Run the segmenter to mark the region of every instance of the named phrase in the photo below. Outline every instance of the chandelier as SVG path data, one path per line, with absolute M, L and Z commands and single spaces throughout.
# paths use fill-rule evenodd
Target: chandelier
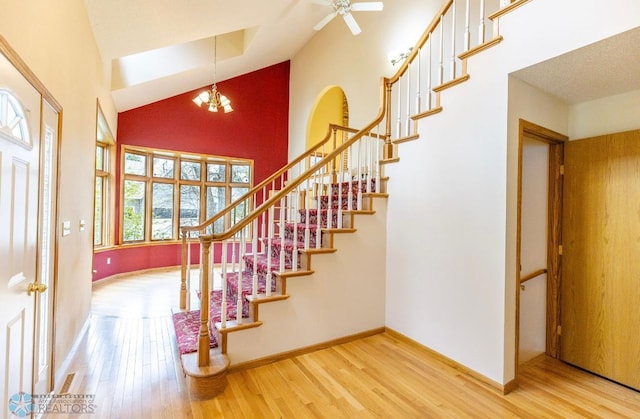
M 202 107 L 203 104 L 207 105 L 207 110 L 210 112 L 217 112 L 221 108 L 225 113 L 233 111 L 230 100 L 225 96 L 220 93 L 217 89 L 216 80 L 216 71 L 217 49 L 217 37 L 214 37 L 214 82 L 210 90 L 203 91 L 196 96 L 193 101 L 197 106 Z

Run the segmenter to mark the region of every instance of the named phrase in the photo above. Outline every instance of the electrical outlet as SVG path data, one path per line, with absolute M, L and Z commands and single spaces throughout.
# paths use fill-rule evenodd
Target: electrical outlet
M 111 263 L 111 259 L 109 256 L 106 260 L 106 263 L 109 264 Z

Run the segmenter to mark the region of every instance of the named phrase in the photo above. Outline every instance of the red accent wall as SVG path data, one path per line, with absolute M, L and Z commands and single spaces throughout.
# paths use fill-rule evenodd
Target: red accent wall
M 122 144 L 189 152 L 254 159 L 254 184 L 258 183 L 287 163 L 288 150 L 289 86 L 290 62 L 287 61 L 218 83 L 218 90 L 230 99 L 234 111 L 226 114 L 222 112 L 212 113 L 196 106 L 192 101 L 193 97 L 208 86 L 118 114 L 116 189 L 116 243 L 119 244 L 120 180 L 120 154 Z M 158 245 L 119 248 L 94 254 L 94 280 L 120 273 L 164 266 L 174 266 L 180 263 L 180 246 L 175 244 L 168 244 L 164 246 Z M 111 264 L 105 264 L 109 256 Z

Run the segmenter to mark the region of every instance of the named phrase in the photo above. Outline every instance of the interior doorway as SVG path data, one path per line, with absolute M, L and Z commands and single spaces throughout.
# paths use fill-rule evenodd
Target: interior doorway
M 557 358 L 559 343 L 558 331 L 559 319 L 559 294 L 561 244 L 562 179 L 564 152 L 564 144 L 569 137 L 524 120 L 519 121 L 519 133 L 518 184 L 516 273 L 516 336 L 515 361 L 516 381 L 520 364 L 543 354 Z

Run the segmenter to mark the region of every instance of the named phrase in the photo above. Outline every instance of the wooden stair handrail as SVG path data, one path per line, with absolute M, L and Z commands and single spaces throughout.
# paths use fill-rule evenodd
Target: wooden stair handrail
M 231 203 L 223 209 L 199 225 L 191 226 L 181 226 L 180 229 L 184 237 L 189 235 L 187 233 L 195 231 L 200 231 L 212 224 L 216 221 L 224 216 L 241 203 L 250 198 L 259 191 L 298 163 L 311 155 L 315 152 L 323 145 L 330 141 L 332 137 L 331 133 L 338 130 L 354 133 L 359 131 L 356 129 L 335 124 L 329 124 L 325 138 L 310 148 L 293 160 L 250 189 L 249 191 Z
M 395 74 L 389 79 L 389 83 L 392 84 L 396 83 L 407 70 L 418 54 L 420 50 L 428 40 L 435 29 L 440 24 L 441 16 L 445 15 L 453 3 L 453 0 L 448 0 L 446 2 L 435 16 L 409 54 Z
M 309 178 L 319 169 L 338 157 L 346 149 L 364 136 L 369 134 L 383 119 L 386 113 L 386 105 L 387 87 L 389 83 L 387 78 L 381 78 L 381 104 L 378 114 L 374 120 L 364 128 L 360 130 L 350 139 L 339 146 L 318 162 L 278 191 L 257 207 L 253 211 L 224 232 L 200 236 L 201 243 L 216 241 L 223 241 L 232 237 L 271 206 L 273 206 L 296 187 Z M 299 162 L 301 158 L 294 161 Z

